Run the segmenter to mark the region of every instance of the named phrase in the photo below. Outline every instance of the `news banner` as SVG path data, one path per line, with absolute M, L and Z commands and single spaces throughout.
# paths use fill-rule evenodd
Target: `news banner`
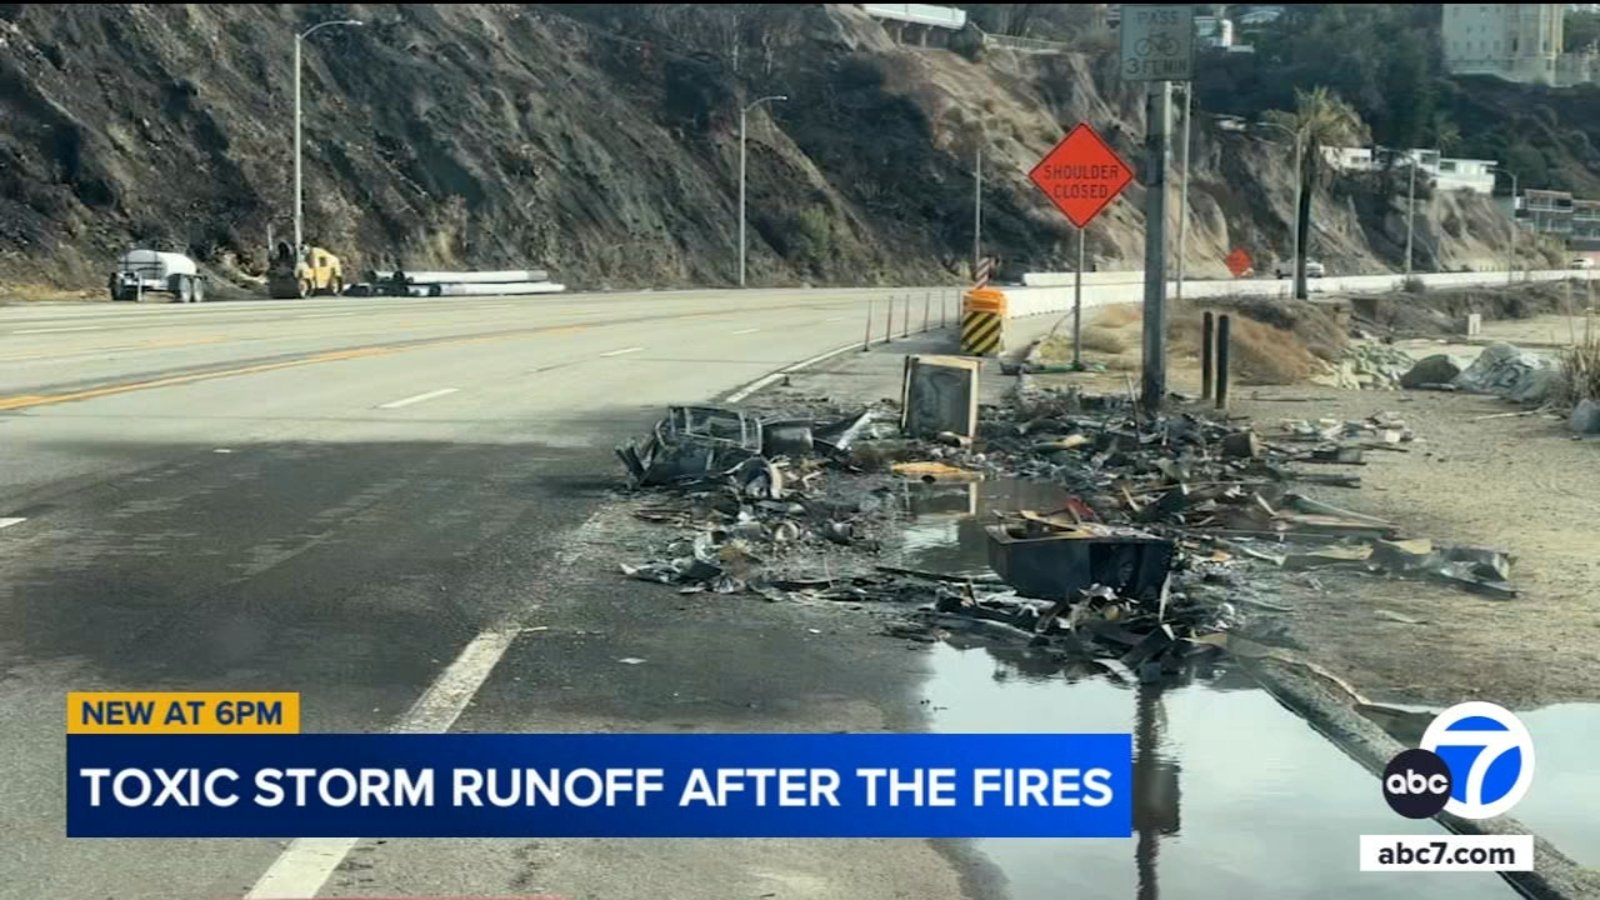
M 74 692 L 67 695 L 67 835 L 74 838 L 246 838 L 453 837 L 1130 838 L 1133 834 L 1133 743 L 1131 733 L 1058 734 L 357 734 L 301 733 L 301 701 L 296 693 L 166 693 Z M 1498 813 L 1520 798 L 1532 776 L 1532 742 L 1516 746 L 1483 730 L 1486 712 L 1520 728 L 1510 713 L 1479 703 L 1462 705 L 1456 732 L 1441 714 L 1432 749 L 1405 750 L 1380 780 L 1383 796 L 1400 815 L 1425 819 L 1443 809 L 1471 815 L 1475 810 L 1457 798 L 1450 766 L 1459 742 L 1487 733 L 1523 762 L 1501 794 L 1478 796 L 1485 812 Z M 1363 871 L 1511 871 L 1533 867 L 1532 836 L 1352 835 Z
M 78 837 L 713 837 L 1128 837 L 1132 832 L 1130 734 L 929 735 L 925 734 L 301 734 L 297 694 L 141 694 L 73 693 L 68 699 L 68 836 Z

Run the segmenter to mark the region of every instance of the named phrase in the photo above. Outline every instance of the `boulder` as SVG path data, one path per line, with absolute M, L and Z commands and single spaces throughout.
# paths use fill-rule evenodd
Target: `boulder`
M 1461 369 L 1446 354 L 1437 354 L 1421 359 L 1400 377 L 1401 387 L 1414 389 L 1426 385 L 1449 384 L 1461 373 Z
M 1473 362 L 1451 382 L 1462 390 L 1493 394 L 1522 402 L 1537 402 L 1546 400 L 1557 382 L 1557 374 L 1551 359 L 1521 351 L 1510 343 L 1498 342 L 1485 348 Z
M 1570 429 L 1579 434 L 1600 434 L 1600 400 L 1589 398 L 1578 402 L 1572 411 L 1569 421 Z

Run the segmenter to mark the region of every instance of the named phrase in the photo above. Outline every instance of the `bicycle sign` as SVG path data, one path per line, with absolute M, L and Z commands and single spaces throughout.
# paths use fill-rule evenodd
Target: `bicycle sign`
M 1192 79 L 1194 39 L 1193 6 L 1152 6 L 1125 4 L 1120 24 L 1121 38 L 1121 74 L 1125 81 L 1187 81 Z

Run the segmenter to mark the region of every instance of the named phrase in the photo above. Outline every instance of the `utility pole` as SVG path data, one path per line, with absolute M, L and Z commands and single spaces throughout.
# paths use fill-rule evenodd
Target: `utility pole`
M 746 147 L 747 115 L 750 109 L 764 102 L 771 101 L 785 101 L 789 98 L 784 95 L 774 95 L 760 98 L 742 107 L 740 113 L 739 180 L 739 287 L 746 287 L 746 255 L 747 251 L 746 228 L 746 178 L 747 162 Z
M 1190 152 L 1191 120 L 1193 108 L 1193 83 L 1185 83 L 1183 89 L 1185 100 L 1181 141 L 1179 149 L 1179 201 L 1175 296 L 1178 301 L 1182 302 L 1186 265 L 1186 235 L 1189 212 L 1187 194 L 1190 175 Z
M 972 270 L 975 276 L 982 261 L 981 239 L 981 229 L 982 217 L 981 213 L 982 193 L 982 140 L 981 136 L 975 156 L 974 178 L 975 184 L 974 207 L 974 237 L 973 266 Z
M 1166 393 L 1165 348 L 1165 286 L 1167 182 L 1166 173 L 1171 125 L 1171 81 L 1152 81 L 1147 93 L 1147 122 L 1145 179 L 1146 207 L 1145 290 L 1143 312 L 1142 402 L 1146 415 L 1153 415 L 1162 408 Z
M 294 192 L 295 196 L 294 219 L 294 252 L 298 260 L 304 246 L 303 221 L 302 134 L 302 85 L 301 70 L 303 41 L 319 29 L 332 26 L 360 26 L 362 22 L 355 20 L 333 20 L 320 23 L 296 34 L 293 47 L 294 135 Z
M 1413 156 L 1410 161 L 1410 175 L 1408 193 L 1408 205 L 1405 262 L 1405 275 L 1408 279 L 1413 273 L 1413 244 L 1417 159 Z

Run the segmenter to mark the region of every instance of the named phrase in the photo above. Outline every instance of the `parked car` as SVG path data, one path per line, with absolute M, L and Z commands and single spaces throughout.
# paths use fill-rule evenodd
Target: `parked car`
M 1309 258 L 1306 262 L 1306 278 L 1322 278 L 1325 274 L 1325 266 L 1320 262 Z M 1274 270 L 1275 276 L 1279 279 L 1292 278 L 1294 273 L 1294 264 L 1293 260 L 1278 262 Z
M 1574 257 L 1569 264 L 1570 268 L 1583 270 L 1592 269 L 1595 264 L 1593 258 L 1587 257 Z

